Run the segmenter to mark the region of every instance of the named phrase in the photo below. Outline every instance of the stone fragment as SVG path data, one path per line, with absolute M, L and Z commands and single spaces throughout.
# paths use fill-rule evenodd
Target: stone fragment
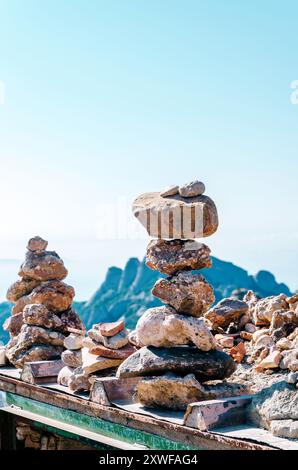
M 196 180 L 179 187 L 179 192 L 180 196 L 188 198 L 199 196 L 201 196 L 205 191 L 205 184 L 197 180 Z
M 75 293 L 73 287 L 66 284 L 66 283 L 56 280 L 44 282 L 34 289 L 27 297 L 26 303 L 39 303 L 44 305 L 51 311 L 55 313 L 59 312 L 63 312 L 69 309 L 72 303 Z
M 88 331 L 88 336 L 93 340 L 101 344 L 102 344 L 106 347 L 112 349 L 119 349 L 123 347 L 127 344 L 128 344 L 128 337 L 127 333 L 128 333 L 126 329 L 124 329 L 118 333 L 114 336 L 110 337 L 106 337 L 101 334 L 99 329 L 97 329 L 97 325 L 93 325 L 92 329 Z
M 224 348 L 232 348 L 234 344 L 234 338 L 231 336 L 224 335 L 220 334 L 216 334 L 215 337 L 215 339 L 218 345 Z
M 84 337 L 83 335 L 76 335 L 72 333 L 64 339 L 64 346 L 66 349 L 73 350 L 78 350 L 82 348 L 82 345 Z
M 268 347 L 270 348 L 274 343 L 272 337 L 268 335 L 264 334 L 264 335 L 259 336 L 255 343 L 255 347 L 258 348 Z
M 6 350 L 4 346 L 0 346 L 0 367 L 5 366 L 6 362 Z
M 289 439 L 298 439 L 298 420 L 274 420 L 270 422 L 270 430 L 273 435 L 279 437 Z
M 217 230 L 218 224 L 218 218 L 216 206 L 210 198 L 204 195 L 191 198 L 184 198 L 177 194 L 168 198 L 163 197 L 158 193 L 144 193 L 134 201 L 132 210 L 135 216 L 147 230 L 149 235 L 154 238 L 173 239 L 183 239 L 192 238 L 190 239 L 205 237 L 212 235 Z
M 172 185 L 163 190 L 160 194 L 161 197 L 166 197 L 173 196 L 177 194 L 178 194 L 179 190 L 179 186 L 177 185 Z
M 146 264 L 150 268 L 165 274 L 174 274 L 180 270 L 196 270 L 204 268 L 208 268 L 212 266 L 212 262 L 210 256 L 210 249 L 206 245 L 195 240 L 171 240 L 155 239 L 150 242 L 147 248 Z
M 21 266 L 19 273 L 20 276 L 25 279 L 33 279 L 42 282 L 52 280 L 61 280 L 65 278 L 68 273 L 65 267 L 63 262 L 57 254 L 56 252 L 45 251 L 41 251 L 35 252 L 29 251 L 26 253 L 25 262 Z
M 69 384 L 69 380 L 73 373 L 75 369 L 72 367 L 64 366 L 60 371 L 57 378 L 57 382 L 59 385 L 66 386 L 66 388 Z
M 40 281 L 39 281 L 32 279 L 20 279 L 11 285 L 7 292 L 6 297 L 8 301 L 12 302 L 16 302 L 22 297 L 27 295 L 32 292 L 32 290 L 40 284 Z
M 253 333 L 252 338 L 253 343 L 256 343 L 259 338 L 265 335 L 266 335 L 270 334 L 270 330 L 265 328 L 257 330 Z
M 13 347 L 15 356 L 35 344 L 46 344 L 54 346 L 63 346 L 64 339 L 65 337 L 62 333 L 54 331 L 37 326 L 33 326 L 24 324 L 21 329 L 20 333 L 17 338 L 17 344 Z
M 51 312 L 42 304 L 28 304 L 24 307 L 23 314 L 23 319 L 25 323 L 29 325 L 42 326 L 49 329 L 58 329 L 62 326 L 62 322 L 60 318 L 55 314 Z
M 63 333 L 66 333 L 72 330 L 77 330 L 83 332 L 87 331 L 80 317 L 76 311 L 72 308 L 69 309 L 59 314 L 62 325 L 60 329 Z
M 252 340 L 252 333 L 250 333 L 246 331 L 241 331 L 240 334 L 240 338 L 250 341 Z
M 6 350 L 6 356 L 10 362 L 18 368 L 22 368 L 25 362 L 30 362 L 43 361 L 47 360 L 56 359 L 60 358 L 63 349 L 62 347 L 54 346 L 47 344 L 43 344 L 41 345 L 34 345 L 28 349 L 22 350 L 19 354 L 15 354 L 15 349 L 11 348 Z
M 87 348 L 82 348 L 82 371 L 86 374 L 90 374 L 97 371 L 107 369 L 114 367 L 118 367 L 122 363 L 122 359 L 118 359 L 106 358 L 101 356 L 97 356 L 89 352 Z
M 276 343 L 276 347 L 280 350 L 287 350 L 292 349 L 294 343 L 287 338 L 282 338 Z
M 27 249 L 33 252 L 38 251 L 46 250 L 48 243 L 47 241 L 43 239 L 39 236 L 35 236 L 29 240 L 27 245 Z
M 147 407 L 160 408 L 164 408 L 174 410 L 185 410 L 190 403 L 245 394 L 249 392 L 247 386 L 231 383 L 226 383 L 211 385 L 203 385 L 198 382 L 192 373 L 184 377 L 180 377 L 173 374 L 169 373 L 161 376 L 144 378 L 138 382 L 137 389 L 137 398 L 140 403 Z
M 93 345 L 89 348 L 89 352 L 92 354 L 103 357 L 116 359 L 120 359 L 124 360 L 132 354 L 137 350 L 133 345 L 129 344 L 119 349 L 111 349 L 104 346 L 105 345 L 98 344 L 97 346 Z
M 274 312 L 284 310 L 288 310 L 288 305 L 286 301 L 286 296 L 283 294 L 276 296 L 272 296 L 268 297 L 258 300 L 255 304 L 251 309 L 252 316 L 254 321 L 255 325 L 260 326 L 265 326 L 270 325 Z
M 167 278 L 159 279 L 155 284 L 152 290 L 152 294 L 164 302 L 172 306 L 177 312 L 197 317 L 202 316 L 211 306 L 215 299 L 212 286 L 207 282 L 203 276 L 190 272 L 181 271 L 177 274 Z
M 149 308 L 139 319 L 136 326 L 136 340 L 139 345 L 145 346 L 168 347 L 179 345 L 193 344 L 203 351 L 208 351 L 215 347 L 215 341 L 213 336 L 208 328 L 204 319 L 177 314 L 175 310 L 168 306 Z
M 246 347 L 244 342 L 241 342 L 234 346 L 230 349 L 229 353 L 237 363 L 241 363 L 244 358 L 246 354 Z
M 61 358 L 63 362 L 65 365 L 70 367 L 75 368 L 82 366 L 82 354 L 81 350 L 64 350 L 62 353 Z
M 186 375 L 192 372 L 199 381 L 216 380 L 221 380 L 229 376 L 235 371 L 236 365 L 230 356 L 221 351 L 213 350 L 206 352 L 201 351 L 194 347 L 186 347 L 182 346 L 169 348 L 157 348 L 151 347 L 143 347 L 128 358 L 119 366 L 117 373 L 117 377 L 130 377 L 151 375 L 161 375 L 167 372 L 172 372 L 178 375 Z
M 245 331 L 246 331 L 251 334 L 256 333 L 254 332 L 258 329 L 257 328 L 254 324 L 251 323 L 247 323 L 245 326 Z
M 278 310 L 273 313 L 270 325 L 270 330 L 272 331 L 278 328 L 285 327 L 283 326 L 289 325 L 296 326 L 298 326 L 298 313 L 295 312 L 291 310 Z
M 278 367 L 281 359 L 281 356 L 280 351 L 276 351 L 278 350 L 274 351 L 270 354 L 264 359 L 259 363 L 260 368 L 265 369 L 273 369 Z
M 216 330 L 220 327 L 224 329 L 232 322 L 237 322 L 243 314 L 244 315 L 248 310 L 248 305 L 243 301 L 237 299 L 231 298 L 226 298 L 222 300 L 204 315 L 212 324 L 212 328 Z
M 242 300 L 248 304 L 250 309 L 254 307 L 258 301 L 259 299 L 259 298 L 256 293 L 251 290 L 249 290 L 244 296 Z
M 298 372 L 290 372 L 287 377 L 287 379 L 286 379 L 288 383 L 292 384 L 296 384 L 298 381 Z
M 298 348 L 295 349 L 287 351 L 283 351 L 283 353 L 289 353 L 285 356 L 283 356 L 280 362 L 279 367 L 282 369 L 288 369 L 293 372 L 297 372 L 298 370 Z
M 83 370 L 81 366 L 73 371 L 73 374 L 69 377 L 68 384 L 69 389 L 73 392 L 84 391 L 89 391 L 91 387 L 91 383 L 89 380 L 89 374 L 86 374 Z
M 24 307 L 28 304 L 30 303 L 29 297 L 28 296 L 24 296 L 20 298 L 19 298 L 15 304 L 12 308 L 12 315 L 15 315 L 19 313 L 23 312 Z
M 98 324 L 98 328 L 102 336 L 109 337 L 113 336 L 120 332 L 120 331 L 124 329 L 125 325 L 125 324 L 123 320 L 119 320 L 114 322 L 108 323 L 102 323 Z
M 9 332 L 11 336 L 15 336 L 19 334 L 23 324 L 23 313 L 21 312 L 14 315 L 12 315 L 6 319 L 3 325 L 3 329 L 6 331 L 10 331 Z

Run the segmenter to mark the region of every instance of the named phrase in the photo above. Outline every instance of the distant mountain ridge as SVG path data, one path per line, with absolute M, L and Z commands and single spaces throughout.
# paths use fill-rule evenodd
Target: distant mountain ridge
M 130 258 L 124 268 L 112 267 L 108 269 L 105 280 L 88 302 L 75 302 L 74 305 L 88 329 L 95 323 L 102 321 L 113 321 L 121 317 L 125 318 L 127 327 L 132 328 L 141 314 L 150 307 L 161 305 L 160 301 L 151 294 L 151 290 L 156 280 L 161 277 L 161 274 L 146 267 L 145 260 L 140 261 L 136 258 Z M 212 257 L 213 263 L 212 268 L 200 271 L 214 288 L 216 301 L 231 295 L 233 291 L 241 289 L 247 290 L 252 289 L 262 297 L 283 293 L 290 295 L 290 290 L 285 284 L 276 282 L 274 275 L 267 271 L 259 271 L 256 276 L 249 275 L 247 271 L 231 263 Z M 11 306 L 10 302 L 2 302 L 0 306 L 0 326 L 5 320 L 9 315 Z M 7 341 L 8 335 L 0 328 L 0 341 Z

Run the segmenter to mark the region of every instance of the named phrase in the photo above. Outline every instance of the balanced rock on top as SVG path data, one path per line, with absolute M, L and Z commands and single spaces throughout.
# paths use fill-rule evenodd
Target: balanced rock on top
M 65 267 L 63 262 L 57 254 L 56 252 L 50 251 L 27 251 L 25 261 L 22 265 L 20 269 L 19 274 L 22 278 L 27 279 L 33 279 L 39 281 L 60 280 L 64 279 L 67 275 L 67 271 Z

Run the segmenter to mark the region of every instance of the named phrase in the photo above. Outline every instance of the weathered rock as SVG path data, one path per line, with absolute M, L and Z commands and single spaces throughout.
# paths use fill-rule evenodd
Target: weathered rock
M 137 350 L 133 345 L 129 344 L 119 349 L 112 349 L 108 348 L 103 345 L 99 344 L 95 345 L 93 345 L 89 348 L 88 348 L 90 353 L 99 356 L 115 359 L 120 359 L 124 360 L 132 354 Z
M 88 331 L 88 336 L 95 341 L 99 343 L 104 345 L 106 347 L 112 349 L 119 349 L 123 347 L 127 344 L 128 344 L 128 337 L 127 333 L 128 333 L 126 329 L 124 329 L 114 336 L 110 337 L 106 337 L 101 334 L 99 328 L 98 330 L 98 325 L 93 325 L 92 329 Z
M 122 363 L 122 359 L 118 359 L 106 358 L 101 356 L 97 356 L 89 352 L 87 348 L 82 348 L 82 371 L 86 374 L 90 374 L 97 371 L 111 368 L 117 367 Z
M 230 349 L 229 353 L 231 356 L 237 363 L 241 363 L 244 358 L 246 354 L 246 346 L 244 342 L 240 342 L 235 346 L 234 346 Z
M 56 359 L 60 358 L 63 348 L 61 347 L 54 346 L 47 344 L 40 345 L 35 345 L 27 349 L 23 350 L 17 355 L 14 348 L 10 348 L 6 350 L 6 356 L 10 362 L 18 368 L 22 368 L 25 362 L 32 362 Z
M 297 372 L 298 370 L 298 347 L 295 349 L 287 351 L 283 351 L 282 356 L 282 358 L 279 364 L 280 369 L 288 369 L 293 372 Z
M 27 295 L 32 292 L 32 290 L 40 284 L 40 281 L 39 281 L 32 279 L 20 279 L 11 285 L 7 292 L 6 297 L 8 301 L 12 302 L 16 302 L 22 297 Z
M 231 336 L 220 334 L 216 334 L 215 337 L 216 343 L 220 346 L 224 348 L 232 348 L 234 345 L 234 338 Z
M 77 350 L 81 349 L 83 345 L 83 341 L 84 337 L 83 335 L 76 335 L 72 333 L 64 339 L 64 346 L 66 349 L 73 350 Z
M 51 311 L 55 313 L 59 312 L 63 312 L 69 309 L 72 303 L 75 293 L 73 287 L 66 284 L 66 283 L 56 280 L 44 282 L 34 289 L 27 297 L 26 303 L 39 303 L 44 305 Z
M 164 197 L 173 196 L 177 194 L 178 194 L 179 190 L 179 186 L 177 185 L 172 185 L 164 189 L 160 194 L 160 196 Z
M 296 384 L 298 381 L 298 372 L 290 372 L 287 377 L 286 380 L 288 383 L 292 384 Z
M 65 365 L 70 367 L 75 368 L 82 366 L 82 354 L 81 350 L 66 350 L 62 352 L 61 358 L 63 362 Z
M 29 304 L 24 307 L 23 313 L 23 317 L 24 323 L 29 325 L 42 326 L 49 329 L 58 329 L 62 327 L 62 322 L 60 318 L 55 314 L 47 309 L 44 305 L 40 304 Z
M 174 274 L 180 270 L 194 270 L 211 267 L 212 263 L 210 256 L 210 249 L 205 244 L 197 242 L 196 240 L 171 240 L 155 239 L 150 242 L 147 248 L 146 264 L 150 268 L 165 274 Z
M 138 382 L 137 389 L 137 398 L 140 403 L 147 407 L 172 409 L 173 410 L 185 410 L 189 404 L 195 402 L 245 394 L 249 392 L 248 386 L 234 383 L 226 383 L 211 385 L 203 385 L 198 382 L 192 373 L 184 377 L 180 377 L 170 373 L 164 375 L 157 377 L 144 378 Z
M 19 298 L 15 304 L 12 308 L 12 315 L 15 315 L 19 313 L 23 312 L 24 307 L 28 304 L 30 303 L 29 297 L 28 296 L 24 296 L 20 298 Z
M 65 267 L 63 262 L 57 254 L 56 252 L 44 251 L 40 251 L 36 252 L 28 251 L 26 254 L 25 262 L 21 266 L 19 273 L 20 276 L 25 279 L 34 279 L 42 282 L 52 280 L 61 280 L 65 278 L 68 273 Z
M 208 351 L 215 347 L 216 343 L 212 334 L 208 328 L 204 319 L 181 315 L 177 314 L 175 310 L 167 306 L 148 309 L 139 319 L 136 326 L 136 337 L 137 343 L 141 346 L 169 347 L 177 345 L 193 344 L 203 351 Z
M 287 420 L 281 419 L 283 420 L 274 420 L 270 422 L 270 430 L 273 435 L 276 436 L 289 439 L 297 439 L 298 437 L 298 420 Z
M 292 349 L 294 343 L 287 338 L 281 338 L 281 339 L 277 341 L 276 345 L 277 349 L 282 350 L 287 350 Z
M 72 308 L 69 309 L 59 314 L 62 325 L 60 329 L 58 329 L 62 332 L 66 333 L 69 331 L 74 330 L 78 330 L 83 332 L 87 331 L 84 325 L 77 312 Z
M 72 376 L 75 369 L 72 367 L 64 366 L 60 371 L 57 378 L 57 383 L 60 385 L 64 386 L 68 386 L 69 384 L 70 377 Z
M 273 313 L 270 325 L 270 330 L 272 331 L 278 328 L 284 327 L 286 325 L 291 325 L 294 330 L 295 326 L 298 326 L 298 314 L 294 311 L 290 310 L 284 311 L 286 310 L 278 310 Z
M 179 187 L 179 192 L 180 196 L 187 198 L 195 197 L 197 196 L 201 196 L 205 191 L 205 184 L 197 180 L 196 180 Z
M 272 296 L 268 297 L 258 300 L 255 304 L 251 309 L 252 317 L 253 315 L 254 322 L 257 326 L 270 325 L 274 312 L 284 310 L 288 310 L 288 305 L 286 301 L 286 296 L 283 294 L 276 296 Z
M 191 198 L 184 198 L 177 194 L 173 196 L 163 197 L 158 193 L 144 193 L 134 201 L 132 210 L 135 216 L 147 230 L 149 235 L 155 238 L 172 239 L 200 238 L 210 236 L 217 230 L 218 224 L 218 218 L 216 206 L 210 198 L 204 195 Z
M 0 367 L 5 366 L 6 362 L 6 350 L 4 346 L 0 346 Z
M 98 324 L 98 328 L 102 336 L 109 337 L 113 336 L 120 332 L 120 331 L 124 329 L 125 325 L 125 324 L 123 320 L 119 320 L 114 322 L 108 323 L 102 323 Z
M 6 331 L 10 331 L 9 332 L 11 336 L 15 336 L 19 334 L 23 324 L 23 314 L 21 311 L 20 313 L 13 315 L 12 315 L 6 319 L 3 325 L 3 329 Z
M 46 344 L 54 346 L 63 346 L 63 344 L 65 337 L 62 333 L 54 331 L 37 326 L 33 326 L 24 324 L 21 329 L 20 333 L 17 338 L 17 344 L 13 347 L 15 356 L 35 344 Z
M 270 348 L 274 343 L 274 342 L 271 336 L 265 334 L 260 336 L 259 336 L 255 343 L 255 348 L 259 348 L 268 347 Z
M 247 313 L 248 309 L 248 305 L 243 301 L 237 299 L 231 298 L 226 298 L 222 300 L 204 315 L 212 324 L 213 329 L 225 328 L 232 322 L 237 322 L 243 315 Z
M 183 271 L 171 277 L 159 279 L 155 284 L 152 290 L 153 295 L 157 297 L 164 302 L 172 306 L 177 312 L 197 317 L 202 316 L 211 306 L 215 299 L 212 286 L 207 282 L 202 275 Z
M 274 351 L 265 358 L 259 363 L 259 367 L 262 369 L 274 369 L 278 367 L 281 360 L 281 356 L 280 351 L 276 350 L 277 351 Z
M 91 382 L 89 380 L 89 374 L 86 374 L 81 367 L 79 367 L 73 371 L 73 374 L 69 377 L 68 384 L 69 389 L 74 392 L 81 391 L 86 391 L 90 390 L 91 386 Z
M 29 240 L 27 245 L 27 249 L 33 252 L 38 251 L 46 250 L 48 243 L 47 241 L 43 239 L 39 236 L 35 236 Z
M 221 351 L 213 350 L 206 352 L 202 352 L 196 348 L 180 346 L 182 347 L 162 348 L 144 347 L 137 351 L 122 363 L 117 372 L 117 377 L 130 377 L 151 375 L 161 375 L 167 372 L 172 372 L 178 375 L 186 375 L 192 372 L 199 381 L 216 380 L 221 380 L 231 375 L 235 371 L 236 366 L 232 358 L 228 355 Z

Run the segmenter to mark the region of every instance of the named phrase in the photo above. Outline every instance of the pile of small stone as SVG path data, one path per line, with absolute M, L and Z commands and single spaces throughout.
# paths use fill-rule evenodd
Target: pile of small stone
M 6 347 L 6 356 L 9 362 L 17 367 L 22 368 L 25 362 L 48 360 L 59 358 L 63 350 L 63 344 L 65 337 L 71 328 L 83 330 L 84 327 L 78 315 L 72 307 L 72 303 L 75 293 L 73 288 L 62 281 L 68 274 L 63 262 L 56 252 L 46 250 L 48 242 L 37 236 L 29 240 L 27 247 L 28 249 L 24 263 L 20 267 L 19 273 L 20 279 L 9 288 L 7 294 L 7 299 L 13 303 L 12 314 L 6 321 L 2 327 L 9 332 L 11 338 Z
M 137 385 L 137 400 L 145 406 L 175 409 L 184 409 L 191 402 L 238 394 L 248 392 L 244 388 L 236 384 L 223 383 L 211 384 L 210 381 L 221 381 L 231 375 L 235 369 L 235 363 L 229 355 L 216 349 L 216 342 L 210 330 L 208 321 L 202 317 L 210 308 L 215 299 L 212 287 L 201 274 L 193 271 L 211 266 L 210 250 L 205 244 L 197 242 L 195 238 L 209 235 L 216 231 L 218 223 L 216 207 L 212 199 L 202 195 L 205 189 L 203 184 L 197 181 L 179 188 L 175 187 L 160 193 L 147 193 L 138 197 L 133 206 L 133 212 L 154 239 L 148 244 L 146 264 L 166 276 L 158 280 L 152 290 L 153 295 L 159 298 L 165 305 L 147 310 L 138 320 L 135 331 L 130 334 L 130 341 L 140 349 L 122 363 L 117 372 L 118 377 L 146 376 Z
M 242 300 L 230 298 L 224 299 L 204 315 L 211 322 L 213 331 L 217 332 L 215 337 L 219 346 L 232 355 L 237 362 L 243 362 L 253 366 L 256 371 L 270 373 L 281 370 L 294 372 L 298 372 L 298 294 L 288 297 L 283 294 L 260 299 L 250 290 Z
M 88 331 L 88 337 L 80 335 L 72 334 L 64 340 L 64 345 L 66 349 L 62 354 L 61 358 L 65 366 L 60 372 L 58 378 L 58 383 L 62 385 L 68 386 L 71 391 L 86 391 L 90 389 L 91 385 L 90 376 L 94 374 L 103 376 L 110 375 L 115 375 L 116 369 L 127 357 L 136 351 L 135 347 L 128 342 L 128 334 L 123 320 L 118 321 L 109 323 L 101 323 L 93 325 L 92 329 Z

